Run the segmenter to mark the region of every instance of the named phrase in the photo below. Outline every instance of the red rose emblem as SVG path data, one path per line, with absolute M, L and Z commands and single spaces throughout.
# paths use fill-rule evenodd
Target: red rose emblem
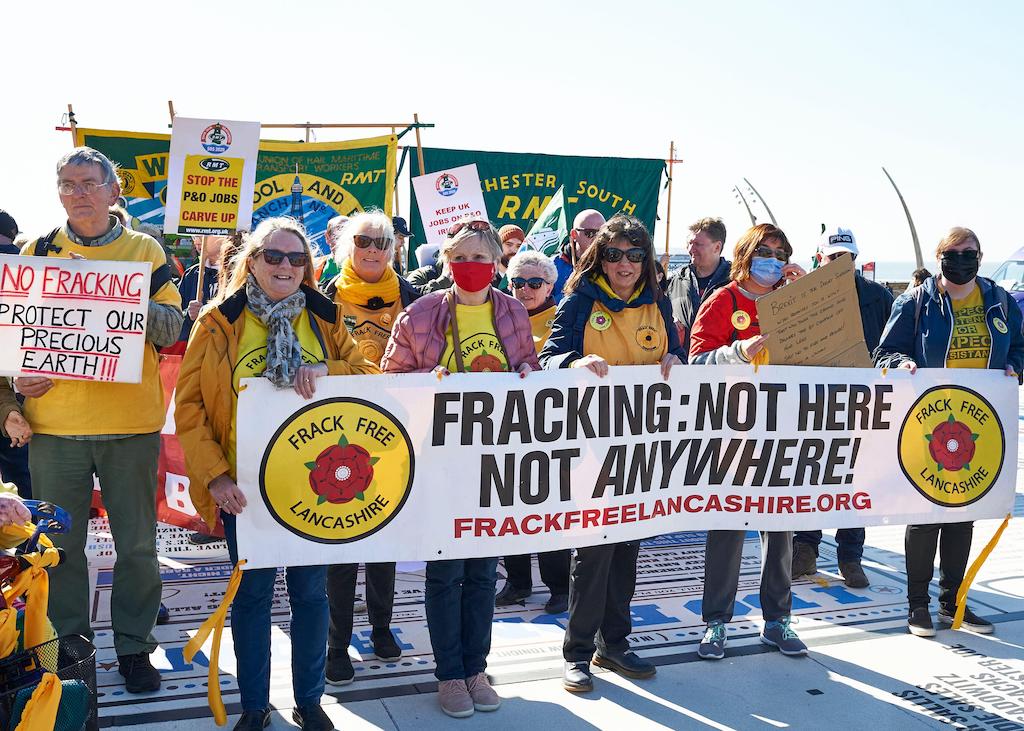
M 950 415 L 949 420 L 936 426 L 931 435 L 926 435 L 931 456 L 936 462 L 939 470 L 958 471 L 965 468 L 970 469 L 970 462 L 975 453 L 975 442 L 977 435 L 972 433 L 970 428 Z
M 313 492 L 319 496 L 319 502 L 345 503 L 355 498 L 363 499 L 362 495 L 372 481 L 374 472 L 373 465 L 376 459 L 372 458 L 367 450 L 361 446 L 347 443 L 343 436 L 342 443 L 328 447 L 322 451 L 313 463 L 306 465 L 310 468 L 309 481 Z

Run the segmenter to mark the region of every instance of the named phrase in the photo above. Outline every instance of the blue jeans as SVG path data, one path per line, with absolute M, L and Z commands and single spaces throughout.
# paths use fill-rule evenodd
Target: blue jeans
M 849 529 L 838 529 L 836 533 L 838 561 L 843 562 L 853 561 L 858 563 L 862 558 L 866 534 L 864 528 L 853 528 Z M 822 539 L 822 531 L 799 531 L 794 534 L 794 541 L 811 545 L 814 549 L 816 556 L 818 553 L 818 547 Z
M 326 590 L 326 566 L 286 567 L 286 581 L 291 611 L 290 632 L 293 694 L 297 706 L 319 705 L 324 690 L 329 611 Z M 271 632 L 271 608 L 277 569 L 245 570 L 231 609 L 231 625 L 237 668 L 237 676 L 243 712 L 269 708 Z M 221 512 L 231 563 L 238 562 L 235 517 Z
M 491 644 L 491 626 L 494 610 L 497 558 L 476 558 L 428 562 L 426 567 L 425 606 L 428 630 L 436 664 L 435 675 L 439 681 L 469 678 L 484 671 Z

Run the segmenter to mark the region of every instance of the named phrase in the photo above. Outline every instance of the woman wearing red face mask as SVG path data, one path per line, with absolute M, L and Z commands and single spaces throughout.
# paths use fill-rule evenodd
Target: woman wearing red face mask
M 502 249 L 496 229 L 486 220 L 468 219 L 455 223 L 441 249 L 438 259 L 455 284 L 448 290 L 430 293 L 413 302 L 396 320 L 381 363 L 383 372 L 435 372 L 440 378 L 452 372 L 515 372 L 522 376 L 539 367 L 527 309 L 516 300 L 491 286 Z M 469 717 L 475 710 L 494 711 L 501 703 L 484 674 L 490 643 L 495 594 L 497 557 L 432 561 L 426 568 L 425 606 L 429 633 L 435 658 L 441 709 L 452 717 Z

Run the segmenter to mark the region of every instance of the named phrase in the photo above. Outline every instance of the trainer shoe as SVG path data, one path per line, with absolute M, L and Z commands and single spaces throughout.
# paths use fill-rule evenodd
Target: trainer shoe
M 869 587 L 870 583 L 864 571 L 860 561 L 839 562 L 838 567 L 846 585 L 851 588 L 864 588 Z
M 588 692 L 593 690 L 593 681 L 592 672 L 590 668 L 590 663 L 585 661 L 575 662 L 567 662 L 564 663 L 563 678 L 563 688 L 571 692 L 581 693 L 582 692 Z
M 994 632 L 994 628 L 992 623 L 978 616 L 968 607 L 966 607 L 961 625 L 962 628 L 981 634 L 990 634 Z M 944 607 L 940 606 L 938 613 L 938 619 L 940 624 L 949 625 L 953 624 L 955 612 L 955 607 Z
M 442 710 L 446 715 L 456 718 L 463 718 L 473 715 L 475 707 L 473 699 L 468 690 L 464 679 L 438 681 L 438 698 Z
M 764 644 L 775 647 L 786 656 L 802 656 L 808 654 L 808 648 L 791 628 L 792 617 L 786 616 L 778 621 L 767 621 L 760 635 L 760 641 Z
M 521 604 L 524 600 L 532 595 L 532 590 L 523 590 L 514 588 L 511 584 L 507 583 L 495 597 L 495 606 L 507 606 Z
M 334 724 L 320 705 L 311 705 L 307 706 L 300 706 L 293 709 L 292 717 L 293 722 L 297 724 L 299 728 L 308 731 L 335 731 L 336 728 Z
M 481 672 L 465 680 L 466 687 L 472 699 L 475 710 L 487 712 L 497 710 L 501 704 L 501 699 L 490 685 L 485 673 Z
M 392 662 L 401 658 L 402 654 L 402 650 L 396 641 L 392 632 L 388 627 L 383 627 L 379 628 L 373 628 L 371 634 L 371 642 L 375 656 L 379 659 L 386 662 Z
M 546 603 L 544 609 L 545 613 L 553 615 L 561 614 L 568 611 L 568 594 L 552 594 Z
M 727 642 L 727 632 L 724 623 L 719 621 L 709 623 L 697 651 L 699 657 L 703 659 L 714 660 L 718 660 L 724 658 L 724 648 Z
M 124 678 L 126 691 L 133 694 L 158 691 L 161 686 L 161 676 L 158 670 L 151 665 L 149 653 L 142 652 L 134 654 L 118 656 L 119 672 Z
M 936 634 L 930 613 L 927 607 L 919 607 L 910 609 L 908 620 L 908 631 L 918 637 L 932 637 Z
M 334 686 L 343 686 L 353 683 L 355 672 L 347 648 L 342 649 L 328 648 L 325 672 L 325 683 Z
M 656 668 L 654 664 L 647 660 L 640 657 L 631 651 L 605 654 L 598 652 L 593 656 L 593 665 L 611 670 L 623 676 L 635 679 L 650 678 L 656 674 Z
M 233 728 L 233 731 L 260 731 L 270 725 L 271 719 L 271 713 L 269 709 L 254 711 L 244 711 L 241 715 Z
M 816 562 L 817 556 L 813 547 L 806 543 L 798 541 L 794 541 L 792 557 L 792 562 L 791 577 L 795 579 L 801 576 L 808 575 L 812 575 L 816 573 Z

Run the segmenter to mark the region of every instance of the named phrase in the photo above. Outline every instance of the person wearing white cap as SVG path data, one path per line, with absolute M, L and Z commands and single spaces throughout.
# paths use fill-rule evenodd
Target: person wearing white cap
M 865 341 L 869 354 L 876 348 L 892 308 L 893 295 L 882 285 L 865 278 L 856 271 L 855 280 Z M 854 588 L 864 588 L 870 585 L 861 565 L 865 535 L 865 528 L 850 528 L 836 530 L 838 566 L 847 586 Z M 822 535 L 820 530 L 795 532 L 792 563 L 792 577 L 815 574 L 817 569 L 816 562 Z M 824 233 L 816 255 L 819 266 L 824 266 L 845 254 L 856 260 L 859 252 L 855 236 L 850 229 L 832 228 Z

